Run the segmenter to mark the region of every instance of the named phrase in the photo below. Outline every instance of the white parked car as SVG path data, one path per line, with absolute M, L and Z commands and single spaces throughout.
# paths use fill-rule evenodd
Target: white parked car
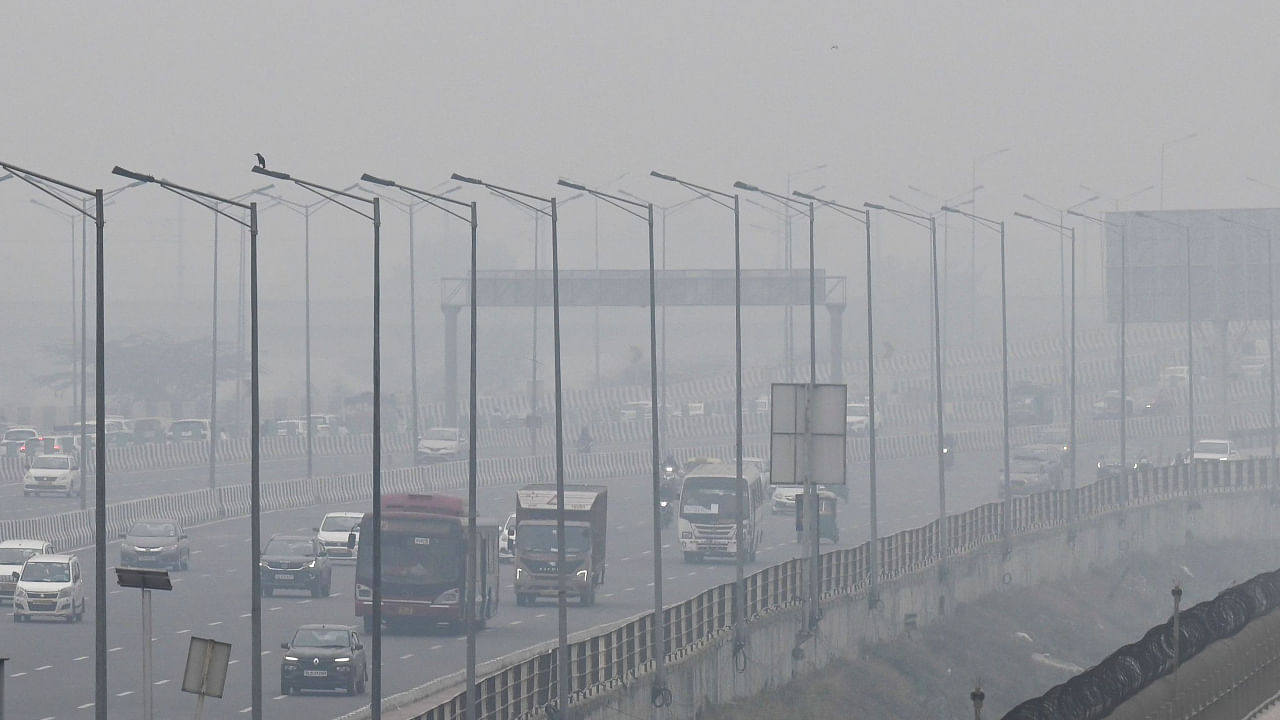
M 864 435 L 869 433 L 871 413 L 869 409 L 870 405 L 866 401 L 846 404 L 846 423 L 847 433 L 851 435 Z M 875 423 L 878 431 L 883 429 L 881 413 L 876 409 L 875 416 Z
M 460 459 L 467 453 L 468 445 L 466 436 L 457 428 L 438 427 L 429 429 L 419 441 L 415 455 L 417 464 L 423 464 L 434 461 Z
M 1236 459 L 1240 457 L 1239 452 L 1230 440 L 1220 439 L 1201 439 L 1195 444 L 1192 455 L 1192 461 L 1227 461 Z
M 516 545 L 516 514 L 511 512 L 503 525 L 499 538 L 499 544 L 498 557 L 500 562 L 509 561 L 514 561 Z
M 312 529 L 317 533 L 317 537 L 324 546 L 331 560 L 346 559 L 354 559 L 358 550 L 359 528 L 363 513 L 346 511 L 327 513 L 318 527 Z M 348 538 L 354 531 L 357 542 L 355 547 L 348 548 Z
M 772 499 L 772 512 L 775 514 L 794 515 L 796 504 L 796 497 L 806 492 L 803 486 L 776 486 L 773 492 Z
M 62 618 L 70 622 L 79 622 L 83 617 L 86 605 L 84 580 L 79 561 L 74 555 L 62 554 L 39 554 L 28 559 L 19 574 L 13 600 L 15 622 L 21 622 L 40 617 Z
M 49 454 L 36 457 L 24 475 L 23 486 L 24 497 L 46 493 L 58 493 L 69 497 L 80 495 L 83 491 L 82 473 L 76 456 L 69 454 Z
M 20 572 L 26 561 L 32 556 L 42 554 L 50 554 L 54 552 L 53 544 L 47 541 L 27 539 L 13 539 L 0 542 L 0 602 L 6 601 L 12 602 L 17 581 L 13 579 L 13 575 Z

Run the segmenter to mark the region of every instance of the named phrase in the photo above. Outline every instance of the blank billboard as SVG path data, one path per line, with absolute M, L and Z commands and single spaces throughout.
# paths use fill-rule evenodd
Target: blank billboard
M 1106 213 L 1106 284 L 1108 321 L 1120 322 L 1121 238 L 1125 242 L 1127 317 L 1128 322 L 1186 322 L 1188 309 L 1187 296 L 1189 275 L 1192 320 L 1199 321 L 1262 320 L 1268 316 L 1268 243 L 1280 234 L 1280 209 L 1233 209 L 1229 210 L 1182 210 Z

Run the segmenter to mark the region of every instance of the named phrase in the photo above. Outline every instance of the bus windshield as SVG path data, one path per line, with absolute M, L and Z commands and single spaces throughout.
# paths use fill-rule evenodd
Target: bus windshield
M 390 532 L 384 530 L 381 535 L 382 549 L 381 553 L 383 576 L 387 581 L 399 583 L 429 584 L 461 581 L 464 564 L 465 544 L 462 538 L 450 537 L 428 536 L 424 533 L 404 532 Z M 363 544 L 357 558 L 357 577 L 371 576 L 371 552 L 366 552 Z
M 686 479 L 681 496 L 681 514 L 686 516 L 695 515 L 705 515 L 732 518 L 736 518 L 738 514 L 737 493 L 739 481 L 731 477 L 694 477 Z M 746 500 L 747 488 L 742 487 L 743 495 Z

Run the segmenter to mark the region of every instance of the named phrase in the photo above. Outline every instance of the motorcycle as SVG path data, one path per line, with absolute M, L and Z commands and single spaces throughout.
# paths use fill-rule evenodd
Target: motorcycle
M 659 506 L 661 527 L 668 527 L 671 523 L 674 516 L 674 507 L 672 503 L 665 499 L 659 499 Z
M 944 468 L 949 468 L 954 464 L 956 452 L 954 438 L 949 435 L 945 435 L 943 441 L 942 452 Z

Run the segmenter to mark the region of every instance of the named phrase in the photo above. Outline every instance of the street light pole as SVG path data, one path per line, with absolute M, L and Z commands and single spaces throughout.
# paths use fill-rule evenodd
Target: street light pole
M 808 193 L 793 191 L 795 195 L 824 207 L 829 207 L 841 214 L 862 223 L 865 230 L 867 321 L 868 422 L 869 460 L 869 528 L 870 540 L 868 569 L 870 577 L 869 606 L 874 609 L 879 603 L 879 552 L 877 502 L 878 498 L 877 485 L 875 359 L 874 353 L 873 294 L 872 273 L 873 261 L 870 210 L 856 208 L 820 198 Z
M 976 337 L 976 234 L 977 220 L 971 217 L 970 276 L 970 328 L 970 337 Z M 969 204 L 976 212 L 976 193 L 981 187 L 977 181 L 977 166 L 980 161 L 1008 152 L 1012 147 L 1007 146 L 981 155 L 974 158 L 971 165 L 971 187 Z M 955 207 L 944 202 L 944 206 Z
M 257 249 L 258 231 L 257 202 L 248 203 L 179 185 L 163 179 L 130 171 L 116 165 L 112 173 L 138 182 L 155 184 L 180 197 L 196 203 L 248 229 L 250 237 L 249 248 L 250 315 L 251 419 L 253 430 L 250 437 L 251 455 L 250 491 L 251 499 L 251 555 L 252 577 L 251 619 L 253 648 L 252 697 L 253 720 L 260 720 L 262 711 L 261 644 L 261 588 L 259 567 L 261 547 L 260 498 L 260 461 L 261 457 L 259 345 Z M 249 211 L 248 221 L 223 209 L 224 205 Z M 97 444 L 100 462 L 104 460 L 105 438 L 100 428 Z M 105 426 L 104 408 L 99 407 L 98 412 Z
M 1001 297 L 1002 399 L 1002 414 L 1003 426 L 1002 441 L 1003 463 L 1003 483 L 1004 487 L 1002 533 L 1008 551 L 1007 544 L 1012 531 L 1012 493 L 1010 471 L 1010 448 L 1008 346 L 1007 300 L 1006 239 L 1004 222 L 987 218 L 950 206 L 943 205 L 940 212 L 954 213 L 968 217 L 976 224 L 980 223 L 989 230 L 998 232 L 1000 241 Z
M 372 720 L 380 720 L 382 705 L 382 644 L 381 479 L 382 436 L 381 431 L 380 314 L 380 200 L 376 197 L 369 198 L 302 179 L 260 166 L 252 166 L 251 172 L 289 182 L 322 198 L 329 200 L 372 222 L 373 228 L 372 259 L 373 280 L 372 291 L 373 296 L 372 387 L 373 403 L 372 434 L 372 565 L 371 612 L 373 629 L 372 633 L 371 714 Z M 256 682 L 260 683 L 261 650 L 255 646 L 254 655 Z M 260 579 L 255 567 L 254 586 L 256 608 L 260 599 Z M 371 206 L 368 213 L 345 201 L 365 203 Z M 260 632 L 255 632 L 254 643 L 261 644 Z M 256 537 L 254 541 L 255 553 L 259 551 Z M 261 432 L 254 432 L 255 442 Z
M 654 619 L 653 642 L 655 663 L 655 679 L 652 686 L 651 701 L 655 707 L 666 707 L 671 701 L 665 670 L 666 643 L 666 626 L 663 599 L 663 588 L 660 493 L 660 442 L 657 343 L 657 318 L 656 263 L 653 204 L 628 199 L 571 182 L 562 178 L 559 185 L 591 194 L 598 201 L 602 200 L 645 222 L 648 238 L 650 330 L 651 452 L 652 533 L 654 566 Z
M 737 481 L 735 485 L 735 506 L 738 510 L 735 532 L 735 559 L 734 622 L 734 657 L 745 657 L 746 642 L 745 627 L 745 538 L 743 518 L 745 505 L 743 495 L 743 453 L 742 340 L 740 199 L 738 195 L 715 190 L 680 179 L 668 174 L 651 171 L 650 175 L 658 179 L 678 184 L 702 197 L 709 199 L 732 212 L 734 220 L 734 275 L 735 321 L 735 447 Z M 753 527 L 752 532 L 757 534 L 757 529 Z
M 1070 352 L 1069 375 L 1069 437 L 1068 462 L 1070 469 L 1070 488 L 1073 492 L 1077 489 L 1076 454 L 1076 430 L 1077 426 L 1076 411 L 1076 248 L 1076 236 L 1074 227 L 1067 227 L 1060 222 L 1056 223 L 1038 218 L 1016 211 L 1013 216 L 1029 220 L 1049 229 L 1058 231 L 1060 234 L 1065 231 L 1069 234 L 1070 262 L 1071 266 L 1070 275 Z M 1122 396 L 1121 405 L 1126 402 Z
M 19 179 L 86 217 L 95 220 L 96 298 L 95 397 L 96 407 L 95 486 L 94 540 L 95 558 L 94 594 L 95 598 L 95 698 L 94 707 L 96 720 L 107 720 L 107 654 L 106 521 L 105 364 L 105 266 L 104 261 L 105 195 L 102 189 L 90 190 L 1 161 L 0 167 L 12 177 Z M 85 208 L 90 200 L 95 207 L 91 215 Z M 85 430 L 81 424 L 82 450 Z M 81 204 L 72 201 L 73 196 L 78 196 Z
M 944 393 L 942 365 L 941 313 L 940 306 L 938 254 L 935 216 L 913 213 L 873 203 L 864 203 L 865 208 L 884 211 L 928 230 L 930 239 L 932 298 L 932 343 L 934 352 L 936 447 L 936 457 L 938 472 L 939 519 L 941 535 L 940 550 L 943 559 L 950 555 L 950 539 L 947 529 L 945 470 Z
M 1187 459 L 1189 463 L 1194 457 L 1196 419 L 1195 414 L 1195 377 L 1193 351 L 1193 313 L 1192 290 L 1191 239 L 1190 226 L 1157 217 L 1145 212 L 1137 212 L 1138 216 L 1184 231 L 1185 264 L 1187 365 L 1188 371 L 1188 434 Z

